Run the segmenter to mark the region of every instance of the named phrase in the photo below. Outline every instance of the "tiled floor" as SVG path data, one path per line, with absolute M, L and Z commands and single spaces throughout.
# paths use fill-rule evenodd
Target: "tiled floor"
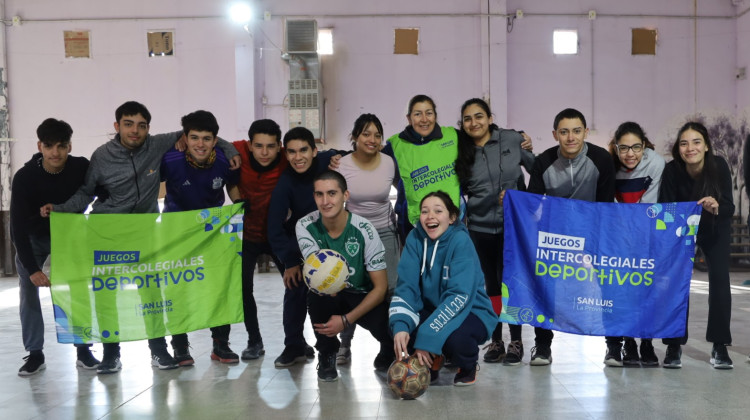
M 256 361 L 227 366 L 210 360 L 210 335 L 207 330 L 190 334 L 196 366 L 161 372 L 150 366 L 146 342 L 125 343 L 122 347 L 123 372 L 102 376 L 75 368 L 73 346 L 55 343 L 49 294 L 45 290 L 43 300 L 47 322 L 46 370 L 28 379 L 16 376 L 25 354 L 21 343 L 16 278 L 0 279 L 0 334 L 2 341 L 0 384 L 0 419 L 198 419 L 277 418 L 281 419 L 314 418 L 343 419 L 350 418 L 451 419 L 530 418 L 550 419 L 613 418 L 653 418 L 668 419 L 697 418 L 747 419 L 750 412 L 750 364 L 746 363 L 750 345 L 750 288 L 741 285 L 750 273 L 733 273 L 733 330 L 735 345 L 729 349 L 736 368 L 718 372 L 708 364 L 710 345 L 703 340 L 706 316 L 706 274 L 695 272 L 691 296 L 691 339 L 683 351 L 683 369 L 643 368 L 605 368 L 602 362 L 605 350 L 604 339 L 557 333 L 553 346 L 554 363 L 548 367 L 529 367 L 529 351 L 533 341 L 533 328 L 524 327 L 524 341 L 527 347 L 523 366 L 509 367 L 482 363 L 476 386 L 459 388 L 452 386 L 453 372 L 443 369 L 439 384 L 431 386 L 425 395 L 414 401 L 397 401 L 371 367 L 378 346 L 365 330 L 357 330 L 353 347 L 353 365 L 340 367 L 340 381 L 332 383 L 317 383 L 315 359 L 288 369 L 275 369 L 272 362 L 282 349 L 281 312 L 282 285 L 278 274 L 257 275 L 256 290 L 267 356 Z M 233 325 L 232 347 L 238 353 L 244 348 L 246 337 L 243 325 Z M 664 358 L 664 346 L 657 342 L 657 356 Z M 315 342 L 309 327 L 306 333 L 310 343 Z M 101 357 L 101 347 L 95 344 L 96 355 Z

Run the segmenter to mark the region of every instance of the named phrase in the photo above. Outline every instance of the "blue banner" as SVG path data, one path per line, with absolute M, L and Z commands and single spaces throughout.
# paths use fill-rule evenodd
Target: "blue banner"
M 657 338 L 682 337 L 685 332 L 690 282 L 701 207 L 694 203 L 664 203 L 642 204 L 596 203 L 533 194 L 508 190 L 503 202 L 505 242 L 504 246 L 503 305 L 500 321 L 515 324 L 526 324 L 571 333 L 587 335 Z

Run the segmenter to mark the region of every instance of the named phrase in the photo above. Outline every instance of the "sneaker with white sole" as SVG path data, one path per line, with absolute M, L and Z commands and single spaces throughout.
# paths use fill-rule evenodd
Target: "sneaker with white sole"
M 715 369 L 733 369 L 733 363 L 730 357 L 729 357 L 726 345 L 714 343 L 711 354 L 710 362 Z
M 33 375 L 38 373 L 46 368 L 44 354 L 40 351 L 33 351 L 28 355 L 23 358 L 25 361 L 24 365 L 18 370 L 18 375 L 24 377 Z
M 179 366 L 178 362 L 170 355 L 166 349 L 162 350 L 152 351 L 151 361 L 151 365 L 160 369 L 161 370 L 169 370 L 178 368 Z
M 622 350 L 621 345 L 608 345 L 603 364 L 612 367 L 623 367 L 623 363 L 621 354 Z
M 122 368 L 122 366 L 119 355 L 109 356 L 105 355 L 102 360 L 99 364 L 97 368 L 97 374 L 111 374 L 119 372 Z
M 552 364 L 551 348 L 547 346 L 540 346 L 534 346 L 531 351 L 531 355 L 530 366 L 544 366 Z
M 77 355 L 76 366 L 81 368 L 85 370 L 93 370 L 98 368 L 100 361 L 93 356 L 89 347 L 81 347 L 77 349 Z

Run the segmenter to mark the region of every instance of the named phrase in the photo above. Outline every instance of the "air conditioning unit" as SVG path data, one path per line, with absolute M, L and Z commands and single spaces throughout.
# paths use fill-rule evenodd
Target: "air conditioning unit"
M 321 139 L 323 134 L 322 91 L 320 80 L 320 65 L 317 53 L 317 22 L 313 20 L 286 20 L 285 36 L 286 58 L 290 66 L 290 78 L 288 86 L 289 110 L 289 128 L 304 126 L 312 132 L 316 139 Z
M 317 35 L 318 33 L 316 20 L 286 20 L 285 52 L 289 54 L 317 54 Z
M 297 80 L 289 80 L 289 89 L 288 93 L 289 103 L 289 124 L 290 128 L 302 126 L 310 130 L 314 135 L 316 139 L 321 139 L 321 88 L 318 79 L 299 79 Z

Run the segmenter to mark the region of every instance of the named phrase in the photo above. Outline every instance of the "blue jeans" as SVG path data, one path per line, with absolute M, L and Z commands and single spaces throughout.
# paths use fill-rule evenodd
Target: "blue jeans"
M 22 339 L 26 351 L 42 351 L 44 344 L 44 326 L 43 317 L 39 295 L 39 288 L 32 283 L 30 279 L 31 273 L 23 265 L 20 260 L 18 254 L 15 257 L 16 268 L 19 276 L 19 298 L 20 296 L 19 309 L 22 332 Z M 39 267 L 43 266 L 50 253 L 50 243 L 49 238 L 41 239 L 31 237 L 31 242 L 32 248 L 36 262 Z M 75 347 L 90 347 L 90 344 L 76 344 Z

